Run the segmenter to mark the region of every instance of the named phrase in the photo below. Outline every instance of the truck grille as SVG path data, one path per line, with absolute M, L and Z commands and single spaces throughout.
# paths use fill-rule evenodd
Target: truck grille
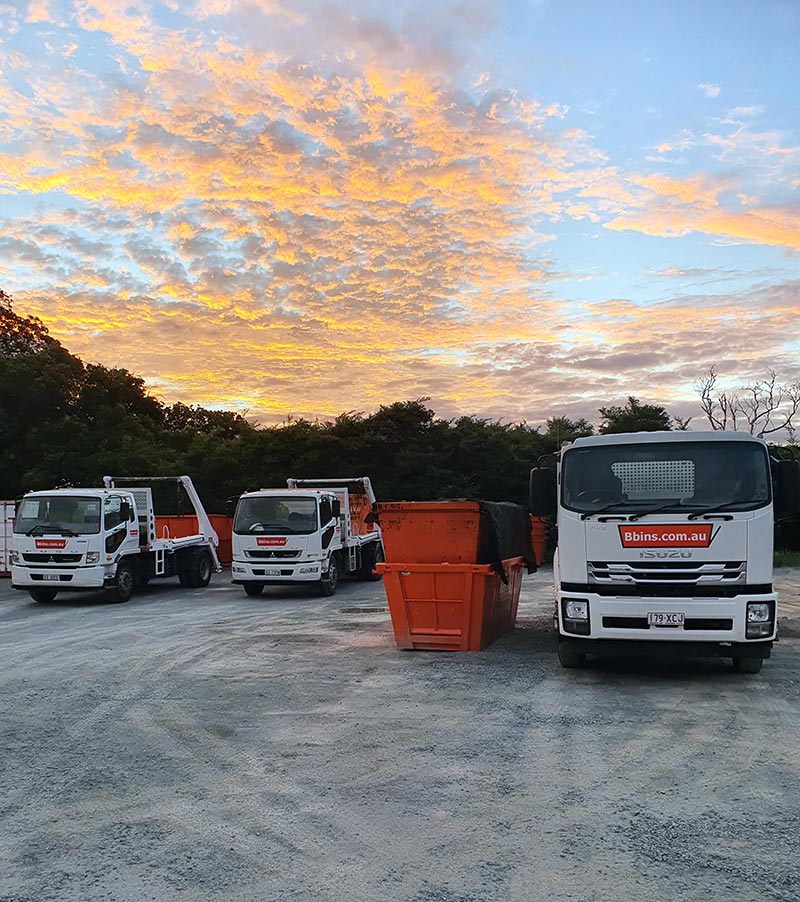
M 23 560 L 27 563 L 43 565 L 58 565 L 78 563 L 82 560 L 82 554 L 33 553 L 22 553 Z
M 744 562 L 711 562 L 695 563 L 687 561 L 675 562 L 650 561 L 646 562 L 589 562 L 588 567 L 588 583 L 604 584 L 653 585 L 674 585 L 678 583 L 687 588 L 697 586 L 714 586 L 737 585 L 745 582 L 746 574 L 746 566 Z
M 592 592 L 603 596 L 630 597 L 702 597 L 731 598 L 743 594 L 763 594 L 772 592 L 771 584 L 746 584 L 746 563 L 741 561 L 727 562 L 694 562 L 685 561 L 593 562 L 588 563 L 588 580 L 586 584 L 561 583 L 562 590 L 572 592 Z
M 269 550 L 255 550 L 245 551 L 245 555 L 250 558 L 267 559 L 287 559 L 299 557 L 302 551 L 298 550 L 293 550 L 271 549 Z

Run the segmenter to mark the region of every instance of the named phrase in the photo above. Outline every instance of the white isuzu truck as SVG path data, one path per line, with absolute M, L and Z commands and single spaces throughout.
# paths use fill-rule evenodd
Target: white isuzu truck
M 739 672 L 758 673 L 776 637 L 776 597 L 772 583 L 773 545 L 773 492 L 768 447 L 764 441 L 743 433 L 675 431 L 593 436 L 576 440 L 561 449 L 556 477 L 551 469 L 536 468 L 531 473 L 530 507 L 533 514 L 545 515 L 557 509 L 558 545 L 554 560 L 559 661 L 567 668 L 583 666 L 587 653 L 631 649 L 633 641 L 659 643 L 658 651 L 679 654 L 691 653 L 730 657 Z M 788 510 L 797 510 L 797 461 L 783 461 L 778 473 L 776 496 Z
M 322 596 L 334 595 L 341 575 L 351 574 L 365 580 L 381 578 L 374 571 L 375 564 L 384 560 L 379 526 L 369 518 L 375 498 L 369 477 L 352 477 L 336 479 L 289 479 L 285 489 L 263 489 L 240 495 L 236 506 L 232 530 L 232 582 L 243 586 L 245 593 L 253 597 L 261 594 L 265 585 L 315 584 Z
M 104 477 L 104 488 L 64 488 L 26 493 L 18 505 L 13 528 L 11 580 L 14 588 L 28 591 L 35 601 L 51 602 L 59 592 L 103 590 L 110 601 L 117 603 L 127 602 L 136 587 L 145 585 L 151 578 L 177 575 L 182 586 L 199 587 L 207 585 L 213 571 L 221 569 L 216 552 L 218 539 L 189 477 Z M 151 485 L 157 482 L 174 482 L 180 485 L 193 506 L 198 522 L 199 534 L 181 538 L 157 537 Z M 136 487 L 119 488 L 117 482 L 130 483 Z

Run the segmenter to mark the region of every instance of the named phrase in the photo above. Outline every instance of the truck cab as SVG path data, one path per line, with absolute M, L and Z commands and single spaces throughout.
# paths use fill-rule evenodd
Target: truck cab
M 59 489 L 48 492 L 33 492 L 24 496 L 18 506 L 13 528 L 14 546 L 11 553 L 12 585 L 16 588 L 27 588 L 35 600 L 48 601 L 54 599 L 58 591 L 109 587 L 113 583 L 119 558 L 139 551 L 139 528 L 136 505 L 132 494 L 124 491 L 104 489 Z
M 661 652 L 692 652 L 731 657 L 738 671 L 758 672 L 776 637 L 777 601 L 772 582 L 774 512 L 770 464 L 766 442 L 745 434 L 723 431 L 643 433 L 593 436 L 576 440 L 562 449 L 557 474 L 557 511 L 558 545 L 554 560 L 559 658 L 564 667 L 582 666 L 587 652 L 631 649 L 634 643 L 659 643 Z M 533 471 L 531 501 L 533 513 L 542 507 L 541 481 Z
M 258 596 L 269 585 L 315 584 L 322 595 L 334 595 L 341 575 L 354 574 L 363 579 L 373 579 L 374 565 L 383 559 L 379 527 L 365 519 L 375 499 L 368 478 L 361 478 L 338 480 L 289 480 L 288 488 L 259 490 L 245 493 L 238 498 L 232 526 L 232 583 L 242 585 L 247 595 Z

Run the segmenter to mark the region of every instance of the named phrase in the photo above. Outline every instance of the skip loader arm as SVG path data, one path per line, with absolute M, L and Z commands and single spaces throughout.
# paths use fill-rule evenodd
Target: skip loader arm
M 177 477 L 167 476 L 152 477 L 140 476 L 133 477 L 125 476 L 110 477 L 105 475 L 103 482 L 108 487 L 114 487 L 115 480 L 127 483 L 140 483 L 144 484 L 163 481 L 176 482 L 182 485 L 194 509 L 200 533 L 207 542 L 217 573 L 222 569 L 216 551 L 219 544 L 218 535 L 214 529 L 192 482 L 191 478 L 187 475 Z

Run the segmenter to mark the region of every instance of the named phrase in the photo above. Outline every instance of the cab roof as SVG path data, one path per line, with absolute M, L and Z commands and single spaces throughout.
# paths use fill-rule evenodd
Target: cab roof
M 717 430 L 694 431 L 686 430 L 677 430 L 673 431 L 653 431 L 630 433 L 621 433 L 589 436 L 576 439 L 563 447 L 564 451 L 577 448 L 623 444 L 646 444 L 701 442 L 743 442 L 756 443 L 766 447 L 765 439 L 741 432 Z
M 76 488 L 56 488 L 28 492 L 22 497 L 33 497 L 57 495 L 63 497 L 102 497 L 110 495 L 128 494 L 132 493 L 130 489 L 112 489 L 96 487 Z

